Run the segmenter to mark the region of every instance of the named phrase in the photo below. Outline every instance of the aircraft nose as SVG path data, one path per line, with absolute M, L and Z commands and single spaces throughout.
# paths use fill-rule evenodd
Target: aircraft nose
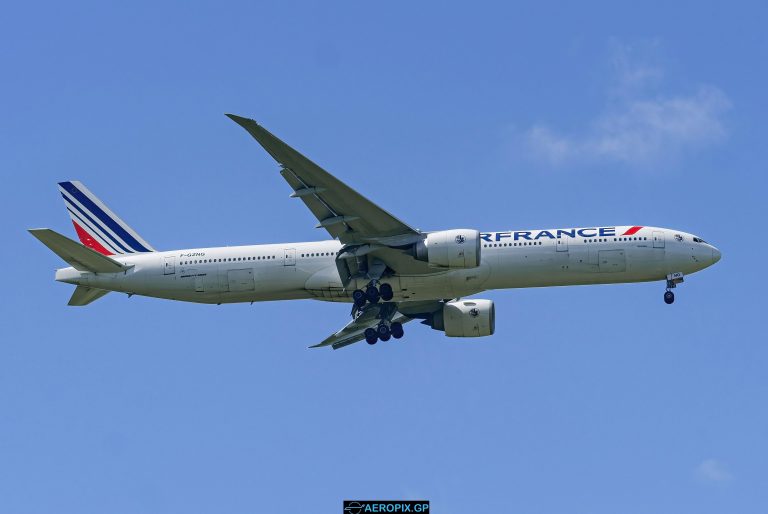
M 712 262 L 713 264 L 718 262 L 721 258 L 721 253 L 717 248 L 713 247 L 712 250 Z

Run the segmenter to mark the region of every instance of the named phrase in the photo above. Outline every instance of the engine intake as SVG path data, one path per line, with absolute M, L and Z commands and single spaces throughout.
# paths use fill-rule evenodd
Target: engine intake
M 444 331 L 447 337 L 478 337 L 494 335 L 495 329 L 495 307 L 493 301 L 482 299 L 467 299 L 465 300 L 456 300 L 445 303 L 442 310 L 438 311 L 426 323 L 434 329 Z
M 479 231 L 470 229 L 454 229 L 429 233 L 425 239 L 415 245 L 415 257 L 419 260 L 426 262 L 431 266 L 446 268 L 470 268 L 479 267 L 481 260 L 481 241 Z

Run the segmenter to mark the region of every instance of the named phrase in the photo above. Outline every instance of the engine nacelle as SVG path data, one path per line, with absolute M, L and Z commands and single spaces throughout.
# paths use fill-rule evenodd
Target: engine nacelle
M 425 239 L 415 245 L 415 257 L 419 260 L 429 263 L 430 266 L 446 268 L 473 268 L 479 266 L 481 261 L 481 241 L 479 231 L 470 229 L 454 229 L 429 233 Z
M 465 299 L 446 302 L 442 310 L 435 313 L 427 323 L 434 329 L 444 331 L 447 337 L 479 337 L 493 335 L 495 331 L 495 307 L 493 301 L 482 299 Z

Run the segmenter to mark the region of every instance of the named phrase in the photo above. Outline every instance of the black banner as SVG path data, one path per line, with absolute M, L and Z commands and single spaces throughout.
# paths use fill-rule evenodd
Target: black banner
M 421 514 L 430 512 L 429 507 L 429 501 L 423 500 L 416 501 L 396 500 L 345 500 L 343 503 L 343 514 L 391 513 L 399 514 L 402 513 L 414 513 Z

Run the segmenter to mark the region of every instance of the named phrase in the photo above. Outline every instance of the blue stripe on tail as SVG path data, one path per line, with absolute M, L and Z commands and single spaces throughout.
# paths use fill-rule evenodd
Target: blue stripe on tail
M 119 224 L 115 221 L 98 206 L 92 201 L 73 184 L 67 181 L 58 184 L 81 203 L 87 209 L 92 213 L 117 235 L 136 252 L 149 252 L 150 250 L 145 247 L 140 243 Z
M 110 241 L 98 236 L 98 232 L 93 228 L 97 226 L 100 231 L 104 232 L 103 228 L 98 225 L 88 222 L 76 212 L 68 205 L 66 205 L 68 212 L 78 220 L 83 228 L 91 231 L 99 239 L 101 239 L 100 243 L 106 246 L 111 250 L 113 254 L 119 254 L 123 253 L 115 248 Z M 64 197 L 66 201 L 70 202 L 68 198 Z
M 62 196 L 67 203 L 73 207 L 79 212 L 87 219 L 97 228 L 108 238 L 116 244 L 122 251 L 118 251 L 117 253 L 134 253 L 133 251 L 127 248 L 119 241 L 107 231 L 95 220 L 84 211 L 76 204 L 62 192 Z

